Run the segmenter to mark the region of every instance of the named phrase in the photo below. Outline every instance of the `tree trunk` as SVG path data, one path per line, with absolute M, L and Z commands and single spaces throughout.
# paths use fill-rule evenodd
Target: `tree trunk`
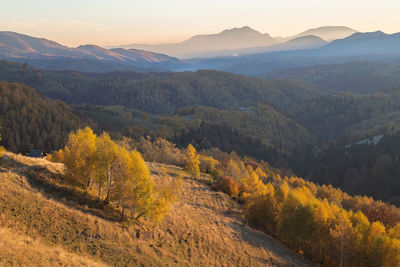
M 112 179 L 111 172 L 109 169 L 107 172 L 106 189 L 106 195 L 105 199 L 103 203 L 106 205 L 109 203 L 109 199 L 111 191 L 111 187 Z
M 124 184 L 123 177 L 121 177 L 121 210 L 122 208 L 121 213 L 121 221 L 123 220 L 124 216 L 125 206 L 124 191 Z
M 99 183 L 98 196 L 97 202 L 98 201 L 99 202 L 100 201 L 101 189 L 102 185 L 100 184 Z

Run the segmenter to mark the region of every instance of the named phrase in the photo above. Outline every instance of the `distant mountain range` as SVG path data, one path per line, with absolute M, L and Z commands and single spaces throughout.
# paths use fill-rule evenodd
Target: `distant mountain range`
M 133 48 L 157 52 L 183 58 L 222 56 L 230 55 L 251 53 L 254 51 L 275 51 L 282 50 L 286 47 L 284 45 L 281 50 L 276 44 L 283 44 L 293 39 L 310 36 L 318 37 L 325 41 L 330 41 L 347 37 L 357 32 L 350 28 L 342 26 L 327 26 L 308 30 L 294 36 L 288 37 L 279 37 L 273 38 L 267 33 L 261 33 L 247 26 L 240 28 L 235 28 L 223 31 L 217 34 L 199 35 L 194 36 L 185 41 L 179 43 L 150 45 L 146 44 L 138 44 L 122 45 L 118 47 L 129 49 Z M 314 43 L 309 47 L 304 47 L 305 43 L 298 49 L 312 48 L 316 47 Z M 291 43 L 291 49 L 297 49 Z
M 162 54 L 134 49 L 107 49 L 93 45 L 83 45 L 76 48 L 70 48 L 49 40 L 41 38 L 37 38 L 13 32 L 6 32 L 0 32 L 0 58 L 22 62 L 26 62 L 38 67 L 46 69 L 74 69 L 92 72 L 108 70 L 110 69 L 121 70 L 154 71 L 165 71 L 177 64 L 182 63 L 176 58 Z
M 356 33 L 343 39 L 339 39 L 313 49 L 291 49 L 287 48 L 273 51 L 261 51 L 245 55 L 233 57 L 222 57 L 195 59 L 184 61 L 193 66 L 193 70 L 200 69 L 213 69 L 249 75 L 262 76 L 269 76 L 270 73 L 280 69 L 299 67 L 311 66 L 319 64 L 339 64 L 347 62 L 361 61 L 376 62 L 388 62 L 398 64 L 400 61 L 400 33 L 392 34 L 388 34 L 381 32 L 371 32 L 369 33 Z M 291 44 L 290 40 L 286 45 Z M 305 39 L 311 38 L 306 36 Z
M 361 33 L 356 33 L 346 38 L 334 41 L 321 49 L 322 53 L 325 55 L 353 55 L 374 54 L 378 54 L 382 55 L 389 54 L 396 54 L 400 53 L 400 33 L 392 34 L 387 34 L 381 31 L 375 31 L 377 32 Z
M 276 43 L 275 39 L 267 34 L 263 34 L 246 26 L 241 28 L 235 28 L 223 31 L 217 34 L 200 35 L 196 35 L 180 43 L 147 45 L 149 44 L 139 44 L 121 45 L 120 47 L 128 49 L 133 48 L 159 52 L 171 55 L 183 57 L 192 57 L 207 54 L 204 52 L 210 52 L 224 50 L 232 50 L 272 45 Z
M 114 48 L 108 49 L 94 45 L 84 45 L 74 48 L 67 47 L 52 41 L 12 32 L 0 32 L 0 59 L 27 63 L 38 68 L 50 70 L 73 70 L 85 72 L 105 72 L 127 70 L 141 72 L 191 71 L 201 69 L 212 69 L 257 76 L 268 76 L 268 72 L 284 68 L 310 66 L 318 64 L 338 64 L 353 61 L 378 61 L 394 62 L 400 60 L 400 33 L 394 34 L 388 34 L 380 32 L 361 33 L 357 32 L 345 38 L 328 42 L 324 39 L 350 34 L 354 30 L 344 27 L 323 27 L 306 31 L 286 40 L 275 38 L 258 32 L 248 27 L 244 27 L 224 31 L 214 35 L 198 35 L 182 43 L 169 45 L 169 49 L 177 49 L 180 45 L 183 53 L 185 48 L 196 48 L 198 52 L 191 52 L 193 59 L 179 59 L 166 54 L 131 48 Z M 205 50 L 215 47 L 213 51 L 200 51 L 201 46 Z

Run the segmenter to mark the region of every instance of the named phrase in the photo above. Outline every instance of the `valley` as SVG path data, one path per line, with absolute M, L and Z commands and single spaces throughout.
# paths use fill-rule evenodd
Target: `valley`
M 398 28 L 397 3 L 336 3 L 310 1 L 258 2 L 251 0 L 247 3 L 155 1 L 133 3 L 128 1 L 66 2 L 39 0 L 37 6 L 27 2 L 5 0 L 0 13 L 0 266 L 253 266 L 400 267 L 400 35 Z

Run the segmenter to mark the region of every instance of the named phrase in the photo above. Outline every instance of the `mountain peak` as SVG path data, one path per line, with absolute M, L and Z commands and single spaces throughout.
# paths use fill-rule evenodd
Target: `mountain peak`
M 330 41 L 338 39 L 342 39 L 352 35 L 353 34 L 357 32 L 357 31 L 353 29 L 346 26 L 322 26 L 320 27 L 319 27 L 307 30 L 295 36 L 296 37 L 307 36 L 312 35 L 317 36 L 321 38 L 326 41 Z
M 221 32 L 214 34 L 208 34 L 196 35 L 190 38 L 186 41 L 184 42 L 187 42 L 193 39 L 204 38 L 217 37 L 236 36 L 250 36 L 265 37 L 263 34 L 258 31 L 253 29 L 248 26 L 245 26 L 241 27 L 237 27 L 229 29 L 224 30 Z
M 253 33 L 259 33 L 259 32 L 253 29 L 248 26 L 244 26 L 242 27 L 237 27 L 229 29 L 227 29 L 221 32 L 220 34 L 229 33 L 235 32 L 236 33 L 250 32 Z

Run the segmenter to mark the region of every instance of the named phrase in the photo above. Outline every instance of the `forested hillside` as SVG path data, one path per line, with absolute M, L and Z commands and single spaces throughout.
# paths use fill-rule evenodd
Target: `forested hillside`
M 162 74 L 146 74 L 130 72 L 118 72 L 102 74 L 89 74 L 73 72 L 53 72 L 36 70 L 27 66 L 1 61 L 0 66 L 0 76 L 1 80 L 23 83 L 36 89 L 41 93 L 53 98 L 76 104 L 83 103 L 101 105 L 121 105 L 153 113 L 172 113 L 182 107 L 193 105 L 205 105 L 222 109 L 237 108 L 257 103 L 269 104 L 278 109 L 284 109 L 296 103 L 300 103 L 326 94 L 324 90 L 315 86 L 302 82 L 284 79 L 269 81 L 216 71 L 204 71 Z
M 263 154 L 247 147 L 238 147 L 233 140 L 248 138 L 252 143 L 262 145 L 274 151 L 289 153 L 296 147 L 311 143 L 313 139 L 308 131 L 280 112 L 295 104 L 326 95 L 326 90 L 298 81 L 281 79 L 268 81 L 222 72 L 212 71 L 154 74 L 149 73 L 119 72 L 104 74 L 89 74 L 73 72 L 53 72 L 37 70 L 25 65 L 3 61 L 0 64 L 0 79 L 20 82 L 35 88 L 40 92 L 52 98 L 64 100 L 71 104 L 79 104 L 88 116 L 92 117 L 103 129 L 116 131 L 131 136 L 138 136 L 138 125 L 141 128 L 139 132 L 167 137 L 181 145 L 186 145 L 196 139 L 201 122 L 230 131 L 230 142 L 219 142 L 226 137 L 220 136 L 214 138 L 211 133 L 196 142 L 201 148 L 217 146 L 227 151 L 237 150 L 253 156 Z M 107 106 L 94 109 L 84 104 L 91 104 Z M 196 108 L 190 115 L 188 110 L 197 105 L 204 105 L 200 108 Z M 110 106 L 122 106 L 126 111 L 116 107 L 114 112 Z
M 354 144 L 376 137 L 375 144 L 383 137 L 392 138 L 388 134 L 398 127 L 400 120 L 399 90 L 393 89 L 371 94 L 363 94 L 370 89 L 364 90 L 361 96 L 349 93 L 334 94 L 332 90 L 326 90 L 293 80 L 282 79 L 266 81 L 218 71 L 205 71 L 155 74 L 151 73 L 117 72 L 104 74 L 69 72 L 52 72 L 33 69 L 27 65 L 0 61 L 0 78 L 4 80 L 20 81 L 53 98 L 60 98 L 72 104 L 97 123 L 100 129 L 111 131 L 114 137 L 128 136 L 137 140 L 144 136 L 163 137 L 174 142 L 181 148 L 191 143 L 200 149 L 220 148 L 224 152 L 236 151 L 241 155 L 246 155 L 266 160 L 275 166 L 284 168 L 323 184 L 333 184 L 353 193 L 369 195 L 398 204 L 397 193 L 392 190 L 396 185 L 398 153 L 390 151 L 390 146 L 372 145 L 363 147 Z M 45 103 L 62 107 L 56 114 L 64 113 L 62 119 L 50 119 L 40 123 L 30 119 L 39 126 L 23 123 L 19 135 L 12 135 L 12 125 L 9 112 L 4 117 L 9 121 L 2 123 L 3 143 L 9 151 L 24 152 L 30 148 L 44 148 L 48 152 L 64 143 L 63 133 L 88 123 L 82 116 L 76 121 L 74 109 L 58 102 L 46 99 Z M 359 73 L 369 69 L 368 65 L 356 63 L 347 65 L 357 78 Z M 379 167 L 373 167 L 383 161 L 389 169 L 384 174 Z M 31 105 L 47 106 L 41 102 L 33 100 Z M 57 135 L 51 142 L 45 142 L 49 136 Z M 35 100 L 36 94 L 23 94 Z M 26 118 L 25 112 L 17 115 Z M 377 73 L 375 68 L 372 64 L 372 72 Z M 361 150 L 367 154 L 359 156 Z M 381 178 L 388 182 L 381 184 Z M 54 114 L 49 110 L 45 114 Z M 53 127 L 53 121 L 59 126 Z M 30 115 L 36 112 L 26 112 Z
M 302 126 L 267 105 L 259 104 L 255 106 L 243 107 L 239 109 L 223 110 L 205 106 L 192 106 L 182 108 L 172 115 L 157 116 L 124 107 L 112 106 L 107 107 L 99 106 L 82 106 L 82 111 L 90 117 L 103 129 L 121 133 L 122 135 L 131 137 L 136 139 L 146 135 L 161 136 L 173 141 L 180 147 L 184 147 L 191 143 L 202 149 L 217 147 L 226 152 L 237 151 L 244 155 L 252 156 L 274 162 L 282 154 L 288 154 L 296 148 L 305 146 L 314 143 L 314 137 Z
M 400 111 L 400 90 L 393 90 L 387 93 L 378 93 L 360 96 L 348 93 L 342 94 L 332 95 L 320 98 L 301 104 L 295 106 L 287 111 L 294 120 L 299 122 L 311 131 L 315 133 L 322 139 L 326 141 L 333 138 L 334 139 L 344 135 L 348 136 L 355 135 L 352 139 L 346 140 L 349 142 L 364 139 L 369 133 L 370 137 L 374 134 L 379 135 L 393 122 L 398 121 L 399 117 L 398 111 Z
M 351 62 L 339 64 L 321 64 L 308 67 L 290 68 L 281 69 L 268 73 L 257 76 L 266 79 L 280 78 L 302 80 L 322 87 L 338 93 L 343 92 L 351 92 L 357 94 L 365 94 L 372 93 L 386 89 L 396 88 L 400 87 L 400 64 L 394 63 L 368 62 L 361 61 L 357 62 Z
M 317 150 L 311 150 L 306 153 L 302 153 L 302 157 L 297 157 L 291 161 L 291 165 L 294 169 L 296 173 L 321 184 L 330 184 L 340 187 L 345 191 L 354 194 L 365 194 L 391 203 L 400 206 L 400 199 L 398 191 L 400 184 L 398 177 L 400 176 L 400 148 L 399 141 L 400 139 L 399 128 L 391 126 L 381 134 L 381 139 L 375 145 L 372 139 L 365 139 L 364 143 L 354 144 L 350 144 L 346 146 L 335 143 L 330 144 Z
M 180 116 L 186 121 L 193 122 L 195 128 L 202 122 L 214 125 L 222 125 L 238 131 L 242 135 L 261 140 L 265 145 L 277 148 L 284 151 L 291 150 L 288 148 L 294 148 L 300 143 L 307 144 L 311 144 L 313 140 L 310 134 L 302 127 L 292 120 L 289 119 L 269 106 L 260 104 L 256 106 L 244 107 L 238 110 L 220 110 L 208 107 L 182 108 L 176 114 Z
M 0 132 L 3 140 L 1 141 L 8 151 L 25 153 L 32 149 L 42 149 L 46 152 L 49 152 L 60 147 L 65 143 L 67 135 L 71 130 L 77 129 L 86 125 L 95 125 L 92 121 L 79 112 L 62 102 L 57 100 L 52 100 L 39 94 L 33 89 L 17 83 L 0 82 Z

